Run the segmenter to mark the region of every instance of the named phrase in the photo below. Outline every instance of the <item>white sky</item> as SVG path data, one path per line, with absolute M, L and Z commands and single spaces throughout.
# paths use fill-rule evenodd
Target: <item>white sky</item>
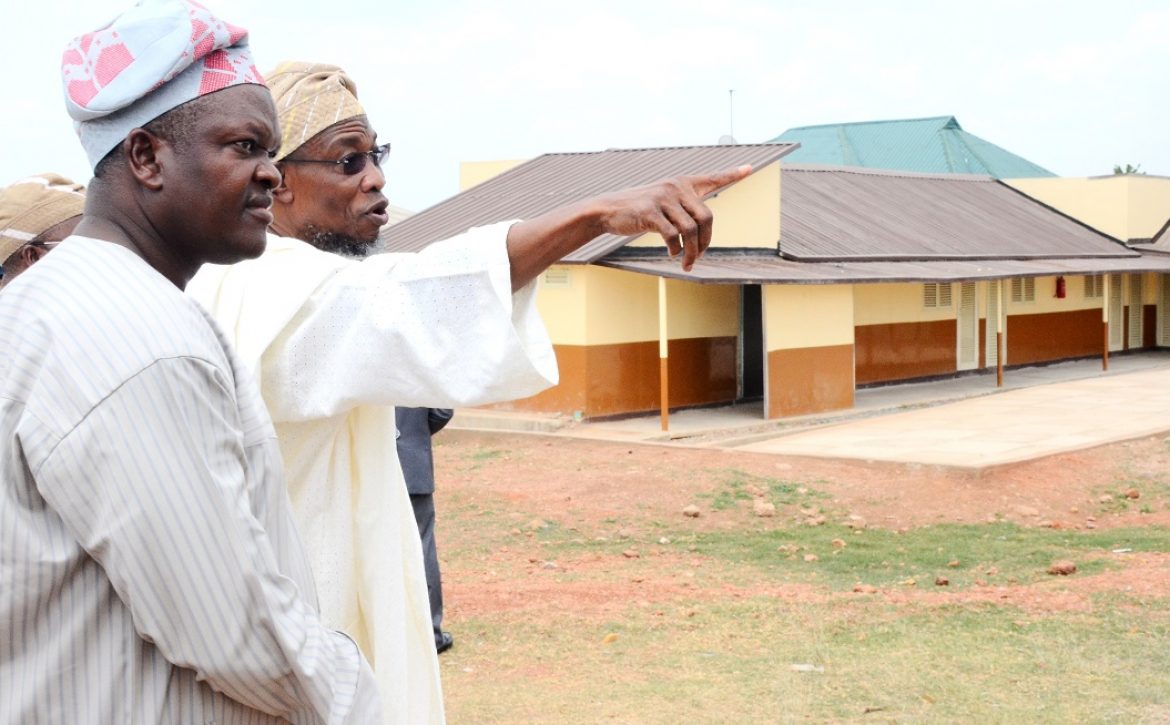
M 1146 173 L 1170 175 L 1170 0 L 982 0 L 974 4 L 908 0 L 769 0 L 591 0 L 581 3 L 517 0 L 491 2 L 366 0 L 204 0 L 221 17 L 249 29 L 261 72 L 286 59 L 332 62 L 349 70 L 377 131 L 394 146 L 387 168 L 390 201 L 417 212 L 457 192 L 459 161 L 533 157 L 541 153 L 714 143 L 732 128 L 739 142 L 764 142 L 797 125 L 955 115 L 964 129 L 1065 177 L 1109 174 L 1115 164 L 1139 164 Z M 90 172 L 60 100 L 59 54 L 72 36 L 96 28 L 130 5 L 129 0 L 2 0 L 6 36 L 0 55 L 9 86 L 0 115 L 0 184 L 40 171 L 57 171 L 84 183 Z M 735 89 L 733 118 L 729 114 L 728 89 Z

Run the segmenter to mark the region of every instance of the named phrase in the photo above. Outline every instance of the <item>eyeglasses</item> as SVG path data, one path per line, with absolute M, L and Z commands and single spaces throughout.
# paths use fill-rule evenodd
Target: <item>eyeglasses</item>
M 367 161 L 372 161 L 374 165 L 379 167 L 390 152 L 391 145 L 387 143 L 368 151 L 351 153 L 338 160 L 302 159 L 284 158 L 281 163 L 320 163 L 337 165 L 346 176 L 350 176 L 358 174 L 365 170 Z

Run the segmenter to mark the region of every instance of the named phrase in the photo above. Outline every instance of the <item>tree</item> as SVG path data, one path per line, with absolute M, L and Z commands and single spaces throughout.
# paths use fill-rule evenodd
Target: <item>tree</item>
M 1144 175 L 1145 172 L 1140 171 L 1140 163 L 1136 166 L 1127 163 L 1124 167 L 1116 164 L 1113 168 L 1113 175 Z

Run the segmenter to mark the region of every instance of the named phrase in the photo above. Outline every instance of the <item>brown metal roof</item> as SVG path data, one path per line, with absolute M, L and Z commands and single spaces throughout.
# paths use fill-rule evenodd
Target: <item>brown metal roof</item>
M 1131 246 L 1135 249 L 1162 254 L 1170 254 L 1170 220 L 1168 220 L 1149 242 L 1136 243 L 1131 239 Z
M 431 243 L 457 235 L 472 227 L 510 219 L 530 219 L 564 205 L 625 188 L 649 183 L 672 176 L 711 173 L 749 163 L 757 171 L 795 149 L 799 144 L 741 144 L 733 145 L 617 150 L 596 152 L 547 154 L 526 162 L 416 214 L 384 230 L 387 252 L 416 252 Z M 630 238 L 606 235 L 594 240 L 562 261 L 579 263 L 591 262 L 628 242 Z
M 950 174 L 922 174 L 857 168 L 784 164 L 782 172 L 780 253 L 786 258 L 809 261 L 848 260 L 1031 258 L 1133 255 L 1119 240 L 1092 229 L 992 177 Z
M 1170 273 L 1170 256 L 1153 254 L 1112 257 L 1020 259 L 810 262 L 785 259 L 766 253 L 727 253 L 718 250 L 710 251 L 696 263 L 690 273 L 683 272 L 678 260 L 668 258 L 665 254 L 648 256 L 611 255 L 597 264 L 628 271 L 707 284 L 766 283 L 811 284 L 939 281 L 956 281 L 1024 277 L 1133 272 L 1155 272 Z

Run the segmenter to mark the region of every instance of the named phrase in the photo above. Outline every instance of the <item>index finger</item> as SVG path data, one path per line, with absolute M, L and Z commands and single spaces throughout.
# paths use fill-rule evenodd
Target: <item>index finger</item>
M 702 198 L 731 184 L 746 178 L 752 171 L 752 165 L 744 165 L 733 169 L 726 170 L 705 176 L 692 177 L 692 187 L 697 195 Z

